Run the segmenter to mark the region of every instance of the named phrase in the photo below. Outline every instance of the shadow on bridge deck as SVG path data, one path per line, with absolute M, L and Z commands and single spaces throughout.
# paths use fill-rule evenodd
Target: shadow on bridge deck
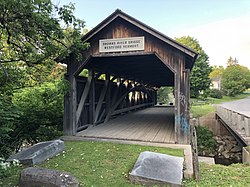
M 169 143 L 175 143 L 174 118 L 174 107 L 165 107 L 158 106 L 154 107 L 148 108 L 142 110 L 130 113 L 116 118 L 106 123 L 101 124 L 97 126 L 91 127 L 83 131 L 79 132 L 76 136 L 92 138 L 103 138 L 125 140 L 144 141 L 148 142 Z

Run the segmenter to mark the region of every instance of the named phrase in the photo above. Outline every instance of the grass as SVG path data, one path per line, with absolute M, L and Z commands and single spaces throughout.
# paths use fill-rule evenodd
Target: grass
M 135 145 L 121 144 L 110 143 L 104 142 L 65 142 L 65 151 L 53 158 L 47 161 L 38 167 L 43 167 L 47 168 L 60 170 L 69 172 L 77 178 L 81 184 L 81 186 L 98 187 L 108 187 L 112 186 L 117 187 L 130 187 L 141 186 L 129 183 L 128 175 L 137 159 L 140 153 L 144 151 L 151 151 L 156 152 L 163 153 L 175 156 L 183 156 L 183 150 L 179 149 L 162 148 L 158 147 L 146 146 Z M 11 180 L 5 178 L 3 184 L 9 184 L 4 186 L 12 186 L 16 185 L 18 178 L 16 176 L 11 178 Z M 18 174 L 21 171 L 17 171 Z
M 9 168 L 7 172 L 8 172 L 9 177 L 3 176 L 0 177 L 0 186 L 3 187 L 12 187 L 17 186 L 17 183 L 21 170 L 24 168 L 20 166 L 11 166 L 13 167 Z
M 191 109 L 191 111 L 192 117 L 197 118 L 201 117 L 212 112 L 215 112 L 216 111 L 215 106 L 209 104 L 205 104 L 205 105 L 196 106 L 192 106 Z
M 120 144 L 99 142 L 65 142 L 65 151 L 53 158 L 47 161 L 38 167 L 42 167 L 70 172 L 73 175 L 80 181 L 81 186 L 92 187 L 121 187 L 138 187 L 141 185 L 130 184 L 128 178 L 128 174 L 131 170 L 140 152 L 145 151 L 152 151 L 178 156 L 183 156 L 183 150 L 155 147 L 135 145 Z M 229 166 L 217 165 L 210 165 L 203 163 L 200 164 L 201 177 L 200 181 L 188 180 L 184 180 L 183 184 L 187 187 L 212 187 L 216 186 L 227 187 L 234 187 L 249 186 L 250 182 L 250 166 L 239 164 L 234 164 Z M 13 176 L 1 180 L 0 186 L 9 187 L 16 186 L 19 174 L 22 168 L 13 171 Z
M 233 101 L 246 98 L 246 97 L 250 96 L 250 93 L 246 92 L 248 93 L 241 94 L 234 97 L 225 96 L 224 95 L 222 99 L 210 98 L 210 97 L 205 100 L 199 99 L 191 99 L 191 111 L 192 115 L 194 118 L 198 118 L 212 112 L 214 112 L 216 111 L 215 106 L 215 104 L 221 104 L 221 103 Z
M 241 164 L 233 164 L 229 166 L 225 166 L 217 164 L 215 165 L 209 165 L 201 162 L 200 167 L 201 173 L 201 177 L 200 181 L 189 180 L 185 180 L 184 183 L 185 187 L 213 187 L 217 186 L 224 187 L 236 187 L 249 186 L 250 182 L 250 166 L 245 165 Z

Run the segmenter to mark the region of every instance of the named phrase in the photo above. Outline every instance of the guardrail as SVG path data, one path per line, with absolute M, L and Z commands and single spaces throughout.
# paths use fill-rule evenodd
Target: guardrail
M 219 105 L 216 106 L 217 111 L 217 115 L 231 128 L 236 131 L 242 136 L 250 137 L 250 116 L 247 116 L 245 115 L 231 110 L 223 107 Z

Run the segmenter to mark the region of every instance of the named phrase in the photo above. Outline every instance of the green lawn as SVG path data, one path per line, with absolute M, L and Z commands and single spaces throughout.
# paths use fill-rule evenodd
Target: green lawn
M 217 111 L 216 110 L 214 105 L 217 104 L 223 103 L 246 98 L 246 97 L 250 96 L 250 93 L 243 93 L 245 94 L 241 94 L 234 97 L 225 96 L 224 95 L 222 99 L 210 98 L 205 99 L 207 100 L 197 99 L 192 99 L 190 100 L 191 104 L 191 112 L 193 117 L 197 118 L 205 115 L 209 113 Z
M 69 172 L 75 176 L 80 182 L 82 186 L 105 187 L 120 187 L 141 186 L 129 183 L 128 175 L 137 159 L 140 153 L 144 151 L 152 151 L 156 152 L 163 153 L 175 156 L 183 156 L 183 150 L 179 149 L 162 148 L 158 147 L 136 145 L 120 144 L 101 142 L 65 142 L 66 150 L 59 155 L 47 161 L 39 167 L 55 169 Z M 11 178 L 4 179 L 2 185 L 5 186 L 12 186 L 16 185 L 18 178 L 18 173 L 21 171 L 16 171 L 17 175 Z
M 66 150 L 59 155 L 47 161 L 38 167 L 43 167 L 65 171 L 69 172 L 78 178 L 82 186 L 91 187 L 130 187 L 141 186 L 129 183 L 128 174 L 131 170 L 140 152 L 145 151 L 153 151 L 178 156 L 183 156 L 183 150 L 163 148 L 146 146 L 98 142 L 97 142 L 65 142 Z M 225 187 L 234 187 L 249 186 L 250 182 L 250 167 L 242 164 L 234 164 L 229 166 L 215 165 L 209 165 L 201 163 L 200 167 L 201 173 L 201 180 L 197 182 L 193 180 L 184 180 L 183 184 L 187 187 L 212 187 L 216 186 Z M 13 176 L 9 178 L 5 178 L 0 181 L 0 186 L 9 187 L 16 186 L 18 178 L 21 168 L 19 168 L 12 172 Z
M 200 181 L 188 180 L 184 181 L 184 183 L 185 187 L 213 187 L 217 186 L 222 187 L 248 187 L 250 184 L 250 166 L 245 165 L 241 164 L 233 164 L 229 166 L 218 165 L 218 164 L 214 165 L 210 165 L 202 163 L 200 165 L 201 174 L 201 178 Z

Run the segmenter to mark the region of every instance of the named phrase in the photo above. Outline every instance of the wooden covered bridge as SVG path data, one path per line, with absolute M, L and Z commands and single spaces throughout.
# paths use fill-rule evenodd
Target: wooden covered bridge
M 85 35 L 81 40 L 90 44 L 90 47 L 82 53 L 85 58 L 79 61 L 72 55 L 66 59 L 67 67 L 67 73 L 66 77 L 70 84 L 70 93 L 65 96 L 64 129 L 65 135 L 73 135 L 91 137 L 114 138 L 120 139 L 141 140 L 172 143 L 188 143 L 190 131 L 189 118 L 189 75 L 197 56 L 197 53 L 130 16 L 119 10 L 117 10 Z M 156 107 L 157 99 L 157 89 L 162 86 L 169 86 L 174 87 L 175 105 L 166 107 Z

